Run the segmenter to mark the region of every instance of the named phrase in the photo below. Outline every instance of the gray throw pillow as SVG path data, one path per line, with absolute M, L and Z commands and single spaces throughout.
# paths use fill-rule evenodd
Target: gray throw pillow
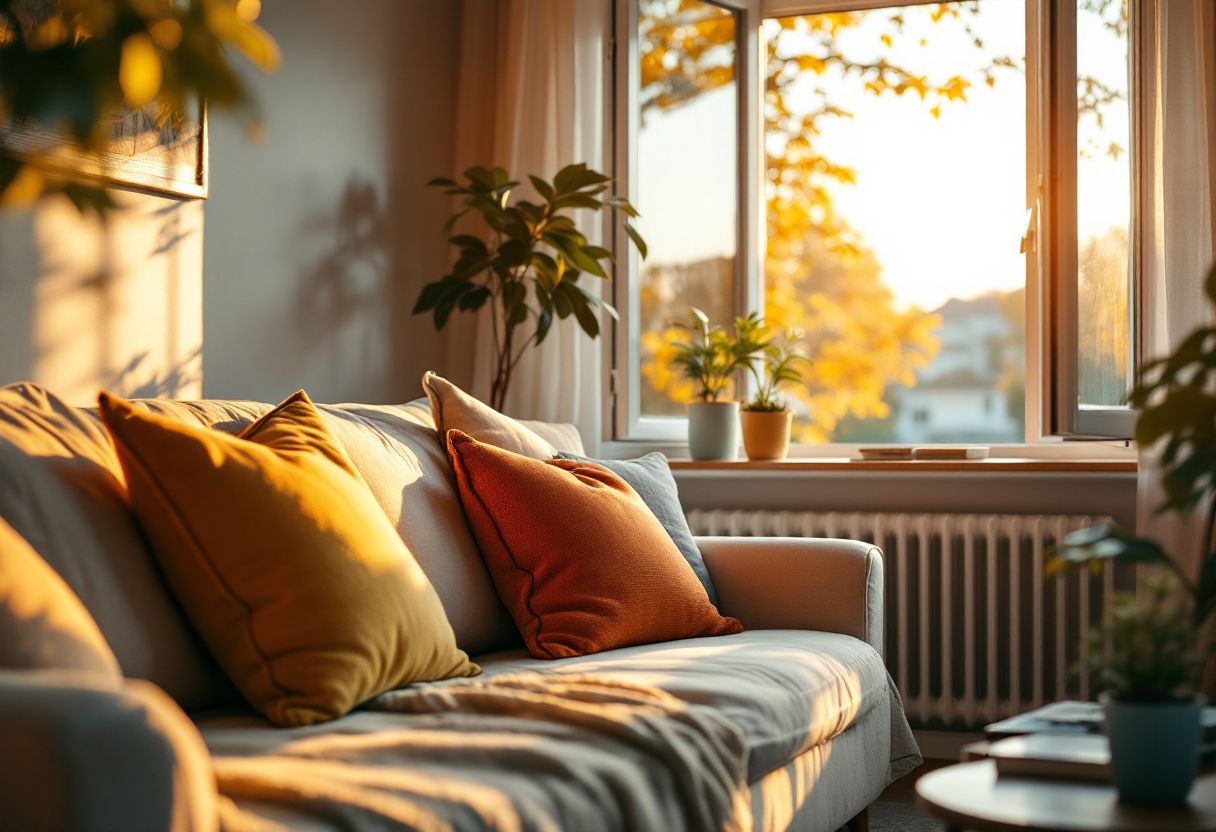
M 557 458 L 593 463 L 603 466 L 617 475 L 633 488 L 660 522 L 703 586 L 711 602 L 717 607 L 717 597 L 708 571 L 683 513 L 679 500 L 677 486 L 664 453 L 653 452 L 634 460 L 601 460 L 569 453 L 558 453 Z

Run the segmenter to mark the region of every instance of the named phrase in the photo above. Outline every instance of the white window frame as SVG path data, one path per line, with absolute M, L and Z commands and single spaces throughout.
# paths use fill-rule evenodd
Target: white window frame
M 1124 408 L 1079 408 L 1076 404 L 1077 329 L 1067 323 L 1076 320 L 1077 236 L 1059 231 L 1075 224 L 1075 53 L 1067 11 L 1075 12 L 1075 0 L 1026 0 L 1026 200 L 1028 213 L 1026 275 L 1026 444 L 993 447 L 994 456 L 1077 458 L 1125 458 L 1135 452 L 1127 441 L 1135 414 Z M 740 185 L 740 241 L 736 281 L 736 312 L 763 311 L 764 204 L 763 87 L 765 73 L 761 23 L 767 17 L 917 5 L 926 0 L 711 0 L 739 12 L 738 58 Z M 642 417 L 639 412 L 637 289 L 640 260 L 617 219 L 609 233 L 619 257 L 613 287 L 614 299 L 621 316 L 604 356 L 613 362 L 605 397 L 604 438 L 672 449 L 687 440 L 687 419 L 678 417 Z M 613 94 L 609 95 L 613 160 L 619 188 L 636 198 L 637 102 L 637 0 L 614 0 Z M 1133 193 L 1132 237 L 1135 241 L 1130 268 L 1138 275 L 1144 250 L 1139 229 L 1145 191 L 1142 181 L 1152 171 L 1143 164 L 1144 80 L 1138 59 L 1146 36 L 1145 7 L 1154 0 L 1132 0 L 1129 42 L 1134 69 L 1131 86 Z M 791 457 L 837 457 L 855 454 L 855 444 L 792 445 Z M 1071 101 L 1071 120 L 1052 110 L 1057 100 Z M 1071 71 L 1052 74 L 1052 61 L 1070 60 Z M 1110 441 L 1060 444 L 1065 439 L 1106 439 Z M 1137 345 L 1133 354 L 1139 364 L 1139 326 L 1131 330 Z M 1139 308 L 1138 280 L 1130 303 Z M 1071 207 L 1062 190 L 1072 182 Z M 1070 36 L 1065 53 L 1061 55 L 1060 44 Z M 1073 165 L 1071 175 L 1060 163 Z
M 763 207 L 763 60 L 760 0 L 705 0 L 736 13 L 736 77 L 738 128 L 737 245 L 734 308 L 737 315 L 763 311 L 764 212 Z M 687 441 L 687 418 L 644 416 L 640 412 L 639 345 L 639 292 L 641 259 L 625 234 L 623 218 L 616 217 L 610 232 L 618 259 L 613 282 L 614 303 L 621 317 L 613 328 L 612 365 L 606 397 L 605 439 L 680 442 Z M 618 192 L 624 191 L 635 205 L 638 192 L 636 165 L 639 109 L 637 97 L 639 82 L 638 0 L 615 0 L 614 17 L 614 91 L 609 98 L 615 102 L 612 124 L 613 161 Z
M 1045 57 L 1039 63 L 1038 118 L 1047 128 L 1037 131 L 1037 151 L 1041 173 L 1033 195 L 1039 218 L 1037 268 L 1043 277 L 1042 306 L 1043 383 L 1039 384 L 1041 436 L 1072 440 L 1133 438 L 1136 413 L 1129 407 L 1104 407 L 1079 404 L 1077 309 L 1079 266 L 1076 195 L 1077 181 L 1076 0 L 1053 0 L 1043 3 L 1037 35 L 1037 51 Z M 1152 165 L 1145 160 L 1146 148 L 1146 80 L 1142 58 L 1149 31 L 1148 2 L 1129 0 L 1129 27 L 1128 32 L 1131 195 L 1129 272 L 1131 288 L 1129 294 L 1131 371 L 1140 365 L 1142 354 L 1140 317 L 1142 285 L 1147 250 L 1143 219 L 1150 206 Z

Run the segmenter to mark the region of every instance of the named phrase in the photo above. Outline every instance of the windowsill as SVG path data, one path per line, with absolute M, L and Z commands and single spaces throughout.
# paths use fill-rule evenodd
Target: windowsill
M 880 461 L 856 460 L 845 457 L 824 457 L 761 461 L 695 461 L 687 459 L 669 459 L 669 465 L 672 470 L 705 471 L 859 471 L 868 470 L 915 473 L 937 471 L 984 473 L 997 472 L 1137 472 L 1136 459 L 1055 459 L 993 458 L 978 460 L 886 460 Z
M 720 463 L 729 466 L 776 466 L 781 470 L 825 470 L 865 470 L 867 465 L 879 470 L 969 470 L 977 464 L 986 466 L 985 470 L 1093 470 L 1136 471 L 1137 449 L 1122 441 L 1066 442 L 1048 440 L 1038 443 L 980 446 L 990 448 L 990 457 L 984 460 L 954 461 L 901 461 L 863 462 L 859 460 L 861 444 L 845 443 L 815 445 L 791 444 L 787 460 L 771 463 L 747 463 L 741 447 L 739 451 L 740 462 Z M 690 462 L 687 441 L 652 439 L 601 441 L 598 456 L 611 459 L 632 459 L 653 451 L 660 451 L 673 461 L 695 468 L 699 463 Z M 1114 463 L 1117 467 L 1095 468 L 1086 466 Z M 1030 468 L 1026 466 L 1042 463 L 1049 467 Z M 1000 465 L 1016 466 L 1004 469 Z M 1082 467 L 1068 467 L 1075 463 Z

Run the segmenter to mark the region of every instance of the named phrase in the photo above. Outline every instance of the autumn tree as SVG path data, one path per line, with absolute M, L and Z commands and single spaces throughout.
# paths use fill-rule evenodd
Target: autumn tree
M 856 31 L 876 14 L 882 17 L 877 37 L 888 48 L 903 34 L 909 15 L 927 15 L 935 23 L 948 19 L 958 20 L 979 51 L 984 45 L 968 26 L 978 2 L 936 4 L 895 10 L 834 13 L 766 20 L 767 56 L 765 86 L 767 240 L 765 302 L 766 318 L 772 325 L 804 328 L 815 360 L 801 389 L 793 391 L 801 404 L 795 435 L 802 441 L 828 441 L 842 417 L 881 418 L 890 412 L 883 395 L 890 384 L 914 385 L 916 370 L 925 367 L 936 352 L 936 317 L 916 308 L 900 309 L 881 279 L 881 267 L 858 233 L 835 209 L 830 188 L 854 183 L 857 172 L 824 156 L 818 139 L 829 122 L 852 114 L 820 88 L 811 107 L 794 106 L 794 86 L 831 71 L 857 84 L 858 89 L 875 96 L 916 96 L 934 117 L 953 102 L 965 102 L 974 83 L 995 84 L 1001 70 L 1018 68 L 1010 57 L 989 58 L 975 73 L 934 79 L 883 58 L 860 58 L 844 47 L 843 33 Z M 735 80 L 732 68 L 721 61 L 721 48 L 734 40 L 733 16 L 694 0 L 643 0 L 641 7 L 641 103 L 643 114 L 673 110 L 702 94 Z M 643 375 L 652 390 L 685 401 L 692 391 L 666 365 L 666 335 L 654 330 L 643 334 Z M 673 307 L 668 317 L 682 317 L 684 309 Z

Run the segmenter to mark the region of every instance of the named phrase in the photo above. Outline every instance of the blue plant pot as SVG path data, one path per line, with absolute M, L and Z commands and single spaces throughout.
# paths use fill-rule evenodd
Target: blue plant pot
M 1122 801 L 1127 803 L 1172 806 L 1185 805 L 1197 772 L 1201 734 L 1201 712 L 1206 700 L 1199 696 L 1163 702 L 1134 702 L 1117 700 L 1107 692 L 1100 696 L 1105 716 L 1105 729 L 1110 741 L 1112 778 Z
M 688 425 L 690 457 L 694 460 L 736 460 L 740 441 L 740 403 L 736 401 L 725 402 L 695 402 L 688 405 Z

